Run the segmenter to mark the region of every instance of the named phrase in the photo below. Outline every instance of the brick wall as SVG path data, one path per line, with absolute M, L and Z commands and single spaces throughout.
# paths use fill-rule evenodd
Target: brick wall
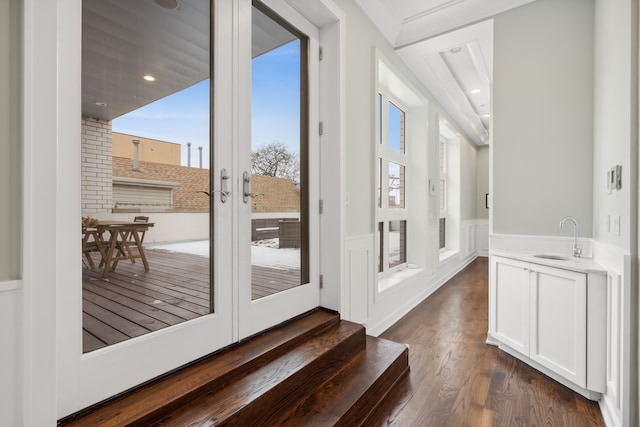
M 111 122 L 88 118 L 82 118 L 81 153 L 82 168 L 81 197 L 82 215 L 103 212 L 110 212 L 113 206 L 112 183 L 111 126 Z

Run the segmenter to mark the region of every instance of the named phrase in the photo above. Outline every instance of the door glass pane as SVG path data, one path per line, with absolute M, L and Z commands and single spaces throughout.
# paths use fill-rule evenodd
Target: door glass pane
M 378 203 L 378 208 L 382 208 L 382 158 L 378 158 L 377 165 L 377 184 L 378 188 L 377 191 Z
M 388 189 L 389 193 L 389 208 L 405 208 L 405 167 L 390 161 L 388 174 L 389 180 L 389 185 Z
M 401 264 L 406 263 L 406 220 L 396 220 L 394 221 L 389 221 L 389 255 L 388 253 L 389 261 L 389 269 Z
M 210 2 L 195 0 L 160 2 L 120 0 L 83 0 L 82 79 L 82 218 L 83 349 L 87 352 L 202 316 L 210 313 L 213 301 L 210 266 L 210 116 Z
M 21 38 L 21 1 L 0 1 L 0 62 L 0 91 L 3 95 L 0 99 L 0 155 L 0 237 L 0 281 L 20 279 L 22 275 L 21 266 L 22 240 L 21 227 L 22 209 L 22 185 L 21 121 L 21 62 L 22 43 Z
M 389 125 L 388 129 L 389 133 L 388 138 L 389 147 L 393 150 L 405 154 L 405 113 L 393 104 L 389 102 Z
M 267 11 L 262 11 L 254 6 L 252 30 L 252 85 L 251 162 L 252 166 L 251 187 L 251 239 L 252 299 L 258 299 L 308 282 L 307 238 L 308 234 L 307 205 L 306 137 L 307 133 L 305 93 L 306 79 L 306 58 L 307 42 L 294 30 Z
M 377 123 L 377 140 L 378 144 L 382 144 L 382 94 L 379 93 L 377 97 L 376 111 Z

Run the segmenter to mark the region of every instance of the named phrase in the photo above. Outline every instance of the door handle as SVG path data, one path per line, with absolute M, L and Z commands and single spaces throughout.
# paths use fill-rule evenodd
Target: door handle
M 245 204 L 247 203 L 253 198 L 259 197 L 265 195 L 262 193 L 257 194 L 251 193 L 250 187 L 251 177 L 251 176 L 249 172 L 245 171 L 243 174 L 243 200 Z
M 220 172 L 220 202 L 225 203 L 230 194 L 228 187 L 228 184 L 230 180 L 230 177 L 226 169 L 222 168 Z
M 230 178 L 228 174 L 226 169 L 222 168 L 220 174 L 220 179 L 221 181 L 220 186 L 220 190 L 216 190 L 209 192 L 201 190 L 197 193 L 203 193 L 210 197 L 211 196 L 216 193 L 220 193 L 220 199 L 222 203 L 225 203 L 227 199 L 231 195 L 228 189 L 228 182 Z

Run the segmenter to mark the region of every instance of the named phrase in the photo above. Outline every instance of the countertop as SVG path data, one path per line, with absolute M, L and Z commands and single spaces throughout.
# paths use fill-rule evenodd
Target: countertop
M 596 262 L 591 258 L 577 258 L 569 256 L 565 254 L 558 254 L 544 253 L 544 255 L 554 255 L 569 258 L 566 260 L 556 260 L 536 257 L 535 255 L 539 255 L 541 253 L 536 253 L 520 251 L 509 251 L 493 250 L 489 253 L 493 256 L 499 256 L 526 262 L 555 267 L 578 272 L 596 274 L 601 273 L 606 275 L 606 269 Z

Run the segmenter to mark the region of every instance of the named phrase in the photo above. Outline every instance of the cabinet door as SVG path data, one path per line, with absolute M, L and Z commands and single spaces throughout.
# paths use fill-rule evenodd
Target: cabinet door
M 582 387 L 586 387 L 586 274 L 574 272 L 538 265 L 531 265 L 531 313 L 530 358 Z
M 497 257 L 492 257 L 492 302 L 493 306 L 491 310 L 493 318 L 491 327 L 494 338 L 525 355 L 529 354 L 530 333 L 529 329 L 529 264 L 523 262 Z

